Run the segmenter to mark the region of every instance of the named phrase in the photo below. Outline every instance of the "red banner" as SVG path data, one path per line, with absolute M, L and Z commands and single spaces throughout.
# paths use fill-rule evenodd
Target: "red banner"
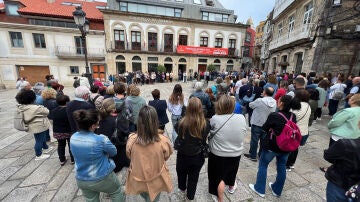
M 205 47 L 187 46 L 178 46 L 177 49 L 177 53 L 189 54 L 193 54 L 210 55 L 224 55 L 222 56 L 228 55 L 228 48 L 213 48 Z

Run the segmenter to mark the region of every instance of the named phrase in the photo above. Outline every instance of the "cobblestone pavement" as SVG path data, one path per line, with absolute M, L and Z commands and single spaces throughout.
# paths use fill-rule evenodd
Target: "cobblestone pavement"
M 17 201 L 21 202 L 30 201 L 84 201 L 81 191 L 78 189 L 75 178 L 74 166 L 69 163 L 62 167 L 60 166 L 56 150 L 52 151 L 51 158 L 43 161 L 35 161 L 34 146 L 34 137 L 23 132 L 19 132 L 13 128 L 13 115 L 16 103 L 15 98 L 16 90 L 0 91 L 0 130 L 2 131 L 0 135 L 0 201 Z M 327 182 L 323 173 L 319 170 L 319 166 L 327 166 L 328 164 L 323 158 L 323 150 L 327 148 L 329 139 L 328 132 L 326 125 L 329 119 L 325 116 L 322 120 L 312 126 L 310 130 L 310 136 L 306 145 L 300 149 L 295 168 L 292 172 L 288 172 L 284 190 L 281 198 L 276 198 L 272 196 L 271 192 L 267 187 L 265 199 L 259 197 L 248 188 L 248 183 L 255 183 L 258 163 L 249 160 L 245 158 L 241 158 L 240 165 L 236 179 L 238 187 L 234 194 L 225 193 L 225 201 L 325 201 L 325 190 Z M 208 180 L 207 179 L 207 161 L 201 170 L 195 200 L 200 202 L 213 201 L 207 191 Z M 170 169 L 174 185 L 174 192 L 169 194 L 163 192 L 159 201 L 182 201 L 177 193 L 176 158 L 175 152 L 167 163 Z M 141 95 L 147 100 L 152 99 L 150 92 L 157 87 L 161 92 L 161 98 L 167 99 L 172 91 L 173 87 L 176 83 L 164 83 L 166 84 L 147 85 L 141 86 Z M 274 181 L 276 173 L 275 160 L 270 165 L 268 171 L 268 181 Z M 182 83 L 184 93 L 187 98 L 192 93 L 191 82 L 184 84 Z M 126 171 L 124 168 L 118 175 L 123 185 L 125 182 Z M 245 152 L 249 151 L 250 133 L 248 129 L 248 134 L 245 140 Z M 144 201 L 138 196 L 127 196 L 127 201 Z M 64 92 L 73 97 L 73 87 L 67 87 Z M 167 131 L 172 131 L 171 123 L 166 125 Z M 110 201 L 107 197 L 102 196 L 102 201 Z M 52 143 L 55 148 L 57 143 Z

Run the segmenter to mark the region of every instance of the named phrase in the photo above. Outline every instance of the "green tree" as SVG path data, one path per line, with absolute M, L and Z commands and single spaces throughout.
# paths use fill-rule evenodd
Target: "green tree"
M 215 71 L 216 70 L 216 66 L 212 64 L 211 64 L 207 66 L 207 70 L 210 72 Z
M 161 65 L 158 65 L 157 70 L 158 72 L 162 72 L 161 73 L 166 71 L 166 70 L 165 66 Z

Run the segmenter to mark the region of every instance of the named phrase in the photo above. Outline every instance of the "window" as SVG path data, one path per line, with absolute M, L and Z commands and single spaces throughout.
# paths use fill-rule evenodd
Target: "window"
M 236 44 L 236 39 L 229 39 L 229 48 L 235 48 Z
M 215 48 L 222 48 L 222 44 L 223 40 L 222 38 L 216 38 L 215 41 Z
M 278 35 L 281 36 L 283 28 L 283 27 L 281 22 L 278 26 Z
M 148 61 L 157 62 L 158 61 L 158 57 L 148 57 Z
M 251 33 L 247 32 L 246 31 L 245 42 L 247 43 L 251 43 Z
M 305 8 L 304 17 L 303 24 L 307 24 L 311 22 L 311 20 L 313 13 L 313 5 L 314 4 L 310 3 L 306 5 Z
M 132 31 L 131 33 L 132 49 L 133 50 L 141 50 L 141 33 L 138 31 Z
M 24 47 L 23 45 L 23 41 L 21 32 L 9 32 L 10 36 L 10 40 L 11 40 L 12 47 Z
M 19 16 L 19 13 L 17 12 L 18 8 L 18 5 L 16 4 L 6 4 L 6 10 L 8 15 L 17 16 Z
M 198 61 L 200 63 L 207 63 L 207 59 L 199 58 Z
M 229 39 L 229 45 L 228 54 L 231 55 L 235 55 L 236 40 L 237 39 Z
M 128 6 L 127 2 L 120 2 L 120 11 L 128 11 Z
M 228 22 L 228 15 L 222 15 L 222 22 Z
M 180 8 L 167 7 L 159 6 L 148 5 L 144 4 L 134 3 L 120 2 L 120 11 L 130 12 L 143 13 L 150 14 L 167 16 L 176 17 L 181 17 L 182 11 L 182 9 Z
M 124 30 L 114 30 L 114 35 L 115 49 L 119 49 L 124 50 L 125 48 L 125 37 Z
M 202 12 L 202 20 L 209 20 L 209 12 Z
M 74 39 L 75 39 L 76 53 L 79 54 L 83 55 L 85 50 L 84 47 L 82 39 L 80 36 L 75 36 Z
M 46 48 L 45 37 L 44 39 L 44 34 L 39 34 L 33 33 L 33 36 L 35 48 Z
M 187 43 L 187 35 L 179 35 L 179 43 L 177 44 L 181 45 L 185 45 L 186 47 Z
M 164 34 L 164 52 L 173 52 L 173 34 Z
M 289 33 L 293 31 L 295 22 L 295 17 L 294 16 L 290 16 L 289 19 Z
M 177 17 L 181 17 L 182 10 L 180 9 L 175 8 L 174 11 L 174 16 Z
M 203 47 L 208 47 L 208 37 L 200 37 L 200 46 Z
M 243 57 L 249 57 L 250 55 L 250 47 L 248 46 L 244 46 Z
M 77 66 L 70 66 L 70 74 L 79 74 L 79 67 Z
M 148 35 L 148 50 L 151 51 L 157 51 L 157 33 L 155 33 L 149 32 Z
M 29 23 L 35 25 L 48 26 L 59 27 L 76 28 L 77 28 L 77 25 L 73 22 L 56 21 L 47 20 L 33 19 L 29 19 Z
M 340 6 L 342 2 L 342 0 L 333 0 L 333 6 Z
M 201 4 L 201 0 L 193 0 L 193 3 L 196 4 Z

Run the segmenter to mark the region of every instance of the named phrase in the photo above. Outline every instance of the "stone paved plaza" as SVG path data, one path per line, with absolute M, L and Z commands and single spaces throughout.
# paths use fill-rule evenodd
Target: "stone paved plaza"
M 16 131 L 13 127 L 13 115 L 15 108 L 16 102 L 14 98 L 17 90 L 0 91 L 0 127 L 1 131 L 0 138 L 0 200 L 6 202 L 47 201 L 85 201 L 80 190 L 78 189 L 75 178 L 74 166 L 68 162 L 65 166 L 61 167 L 58 158 L 56 150 L 53 150 L 50 158 L 42 161 L 35 161 L 34 144 L 34 137 L 23 132 Z M 305 201 L 309 202 L 318 201 L 325 201 L 325 190 L 327 181 L 323 173 L 319 170 L 319 166 L 325 166 L 330 165 L 323 158 L 323 150 L 327 148 L 329 139 L 328 132 L 326 125 L 328 121 L 328 117 L 323 117 L 322 121 L 319 121 L 310 128 L 310 136 L 306 145 L 300 149 L 297 161 L 295 165 L 295 170 L 287 173 L 287 178 L 282 196 L 278 198 L 273 197 L 267 186 L 266 195 L 264 199 L 259 197 L 248 188 L 248 183 L 255 183 L 258 163 L 249 160 L 245 158 L 241 158 L 240 165 L 237 176 L 238 188 L 233 195 L 226 192 L 225 197 L 225 201 Z M 195 199 L 200 202 L 213 201 L 207 191 L 208 180 L 207 179 L 207 164 L 206 162 L 201 171 L 196 194 Z M 174 186 L 174 192 L 169 194 L 162 192 L 160 200 L 165 202 L 172 201 L 181 201 L 177 193 L 176 158 L 175 152 L 167 163 L 170 169 Z M 153 99 L 150 92 L 157 87 L 161 92 L 161 98 L 168 98 L 172 90 L 175 83 L 166 84 L 146 85 L 141 87 L 141 95 L 147 100 Z M 276 173 L 275 159 L 268 168 L 268 181 L 274 181 Z M 192 90 L 190 83 L 182 84 L 184 93 L 187 98 L 191 94 Z M 245 140 L 245 148 L 244 153 L 248 153 L 250 138 L 250 130 L 248 130 L 248 134 Z M 123 169 L 118 175 L 123 185 L 125 182 L 126 170 Z M 138 196 L 127 196 L 127 201 L 144 201 Z M 73 88 L 68 86 L 65 90 L 66 94 L 73 96 Z M 166 125 L 167 131 L 172 131 L 171 123 Z M 110 201 L 110 200 L 102 196 L 102 201 Z M 52 146 L 56 147 L 56 143 L 52 143 Z

